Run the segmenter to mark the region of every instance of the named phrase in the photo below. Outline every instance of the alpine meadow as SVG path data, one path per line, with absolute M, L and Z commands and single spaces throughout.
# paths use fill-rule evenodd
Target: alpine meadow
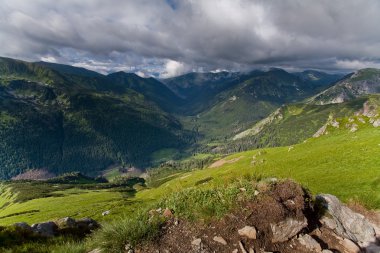
M 380 2 L 375 0 L 359 2 L 352 0 L 323 1 L 197 0 L 117 0 L 53 1 L 0 0 L 0 252 L 9 253 L 313 253 L 380 253 L 380 32 Z

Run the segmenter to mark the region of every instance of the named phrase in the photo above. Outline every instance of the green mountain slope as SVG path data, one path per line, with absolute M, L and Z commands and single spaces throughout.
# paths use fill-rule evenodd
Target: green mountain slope
M 113 76 L 88 77 L 79 73 L 71 74 L 65 74 L 41 65 L 3 58 L 0 58 L 0 146 L 2 151 L 0 155 L 0 178 L 9 178 L 29 168 L 46 168 L 58 173 L 76 170 L 88 173 L 92 173 L 103 169 L 112 164 L 129 164 L 139 166 L 149 164 L 151 153 L 164 148 L 182 148 L 188 141 L 188 134 L 183 131 L 180 123 L 169 114 L 163 111 L 160 106 L 148 97 L 155 96 L 163 101 L 158 91 L 159 87 L 154 81 L 122 73 L 124 79 L 115 81 Z M 170 95 L 165 93 L 168 89 L 161 84 L 165 98 Z
M 340 103 L 359 97 L 363 95 L 370 94 L 380 93 L 380 69 L 363 69 L 349 75 L 330 88 L 318 94 L 310 99 L 308 103 L 319 104 L 323 104 Z
M 290 73 L 280 69 L 272 69 L 266 72 L 256 71 L 241 76 L 239 80 L 244 81 L 236 83 L 231 87 L 215 96 L 213 106 L 193 117 L 184 118 L 184 122 L 198 131 L 198 135 L 206 141 L 222 141 L 246 129 L 253 124 L 265 118 L 277 108 L 283 104 L 296 101 L 300 101 L 318 92 L 330 84 L 329 82 L 339 77 L 326 74 L 326 75 L 320 78 L 321 83 L 316 84 L 309 80 L 301 79 L 298 75 Z
M 375 95 L 364 96 L 353 100 L 338 104 L 317 105 L 301 103 L 291 104 L 285 105 L 279 108 L 269 116 L 257 123 L 252 127 L 234 136 L 231 142 L 224 146 L 224 150 L 230 152 L 234 152 L 253 148 L 262 147 L 284 146 L 299 143 L 315 135 L 320 135 L 316 132 L 328 124 L 335 124 L 335 118 L 352 117 L 356 115 L 370 116 L 372 112 L 373 120 L 377 120 L 375 112 L 380 105 L 380 95 L 374 94 Z M 348 124 L 340 127 L 352 127 L 352 124 Z
M 237 153 L 223 158 L 206 169 L 189 171 L 183 170 L 174 171 L 171 175 L 163 173 L 163 178 L 155 179 L 164 182 L 156 187 L 152 186 L 146 189 L 139 191 L 125 199 L 118 193 L 111 190 L 85 190 L 53 191 L 52 194 L 60 194 L 59 197 L 41 197 L 20 203 L 14 202 L 0 208 L 0 223 L 9 224 L 22 220 L 29 222 L 43 221 L 68 216 L 80 217 L 84 215 L 88 215 L 99 220 L 108 220 L 118 218 L 120 214 L 129 215 L 136 213 L 136 209 L 149 206 L 172 193 L 176 194 L 179 190 L 187 188 L 198 189 L 206 189 L 216 185 L 223 186 L 228 182 L 250 176 L 258 178 L 264 177 L 293 178 L 311 190 L 313 194 L 328 193 L 336 195 L 346 202 L 351 201 L 359 202 L 371 208 L 380 208 L 380 189 L 378 167 L 380 160 L 378 153 L 380 149 L 380 127 L 374 127 L 369 117 L 363 115 L 351 117 L 358 125 L 361 117 L 366 122 L 360 124 L 356 132 L 352 132 L 350 128 L 343 127 L 337 128 L 331 125 L 327 127 L 328 133 L 315 138 L 310 138 L 305 142 L 289 147 L 281 147 L 260 149 Z M 4 185 L 0 197 L 0 205 L 10 201 L 8 185 Z M 338 123 L 343 126 L 349 121 L 349 117 L 335 118 Z M 105 210 L 111 210 L 111 215 L 102 217 L 101 212 Z M 58 204 L 67 208 L 56 208 Z

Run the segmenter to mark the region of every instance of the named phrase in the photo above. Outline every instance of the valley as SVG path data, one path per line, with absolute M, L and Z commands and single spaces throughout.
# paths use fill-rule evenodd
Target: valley
M 380 96 L 374 87 L 380 71 L 364 70 L 345 76 L 310 71 L 291 73 L 277 69 L 244 73 L 194 73 L 162 81 L 124 73 L 104 75 L 74 67 L 44 63 L 29 63 L 3 58 L 0 65 L 2 71 L 0 88 L 1 104 L 0 130 L 2 153 L 0 170 L 3 180 L 0 189 L 0 226 L 10 226 L 21 221 L 30 224 L 70 217 L 77 219 L 89 217 L 102 224 L 102 228 L 85 241 L 73 242 L 68 238 L 40 245 L 27 242 L 23 247 L 28 251 L 35 247 L 54 252 L 72 247 L 72 252 L 84 252 L 86 248 L 103 247 L 109 252 L 119 252 L 126 242 L 113 240 L 114 245 L 102 244 L 104 237 L 120 229 L 122 224 L 149 231 L 153 227 L 135 223 L 139 219 L 145 220 L 147 211 L 158 207 L 171 209 L 180 218 L 200 220 L 220 217 L 233 210 L 232 201 L 225 205 L 214 203 L 215 195 L 206 193 L 219 191 L 227 196 L 243 184 L 247 187 L 252 182 L 293 179 L 312 194 L 330 193 L 349 205 L 357 205 L 373 210 L 380 209 L 380 188 L 378 172 L 380 144 Z M 341 85 L 355 87 L 355 95 L 348 95 L 341 101 Z M 137 235 L 126 228 L 131 237 L 136 236 L 136 244 L 148 236 L 144 233 Z M 194 191 L 202 191 L 203 201 L 192 195 Z M 194 206 L 188 209 L 181 204 L 192 205 L 183 199 L 193 199 Z M 24 252 L 20 247 L 14 251 Z

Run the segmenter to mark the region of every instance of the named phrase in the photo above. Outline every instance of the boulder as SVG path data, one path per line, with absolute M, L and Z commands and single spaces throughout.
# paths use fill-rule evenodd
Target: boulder
M 56 235 L 57 234 L 58 228 L 56 224 L 54 222 L 50 221 L 51 222 L 48 222 L 33 224 L 31 227 L 34 233 L 35 233 L 43 237 L 52 237 Z
M 33 232 L 33 230 L 31 226 L 24 222 L 19 222 L 12 225 L 17 228 L 23 230 L 21 231 L 29 232 Z
M 276 224 L 270 224 L 273 236 L 272 239 L 272 243 L 283 242 L 284 242 L 288 240 L 298 234 L 301 230 L 307 226 L 307 221 L 305 217 L 303 220 L 292 219 L 294 218 L 289 218 L 284 221 L 282 221 Z
M 60 219 L 55 222 L 59 230 L 60 229 L 73 229 L 77 227 L 76 220 L 70 217 L 65 217 Z
M 79 230 L 84 233 L 88 233 L 95 229 L 99 228 L 100 226 L 96 221 L 90 218 L 84 218 L 76 220 L 76 223 Z
M 314 238 L 307 234 L 300 236 L 299 235 L 298 240 L 297 238 L 298 242 L 306 248 L 306 249 L 318 252 L 320 252 L 322 249 L 320 245 Z
M 376 241 L 375 233 L 375 229 L 367 219 L 362 215 L 354 212 L 349 208 L 343 205 L 335 196 L 327 194 L 316 195 L 316 209 L 321 214 L 320 221 L 322 225 L 330 229 L 339 236 L 350 240 L 360 245 L 364 245 Z

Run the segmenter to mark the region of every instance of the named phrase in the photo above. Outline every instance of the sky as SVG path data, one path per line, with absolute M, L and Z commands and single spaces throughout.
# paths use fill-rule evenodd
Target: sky
M 234 0 L 29 0 L 0 0 L 0 56 L 10 57 L 30 61 L 49 61 L 83 67 L 103 73 L 109 73 L 119 71 L 134 72 L 142 76 L 152 76 L 167 78 L 193 71 L 203 72 L 210 71 L 244 71 L 277 67 L 292 71 L 311 69 L 346 72 L 362 68 L 371 67 L 380 68 L 380 0 L 374 0 Z

